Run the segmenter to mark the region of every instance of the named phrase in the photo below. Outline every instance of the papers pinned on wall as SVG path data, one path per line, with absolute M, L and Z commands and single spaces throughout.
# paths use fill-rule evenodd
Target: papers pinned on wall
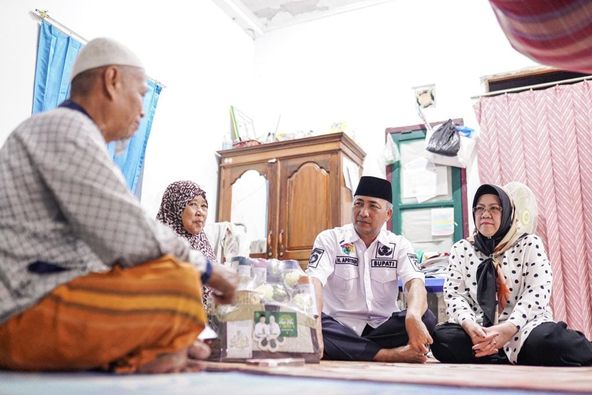
M 423 157 L 419 157 L 408 162 L 403 166 L 402 179 L 402 194 L 403 198 L 414 198 L 420 203 L 427 201 L 437 196 L 448 194 L 448 179 L 446 166 L 436 166 Z
M 447 208 L 436 208 L 431 210 L 431 230 L 432 236 L 446 236 L 454 234 L 454 209 L 451 207 Z
M 421 208 L 417 209 L 401 210 L 401 231 L 403 236 L 411 242 L 416 249 L 421 249 L 428 253 L 449 251 L 454 243 L 454 238 L 453 234 L 441 236 L 431 234 L 432 230 L 432 208 Z

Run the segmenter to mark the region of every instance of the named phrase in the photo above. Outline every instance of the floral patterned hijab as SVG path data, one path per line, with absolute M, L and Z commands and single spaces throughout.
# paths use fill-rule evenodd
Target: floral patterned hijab
M 156 218 L 161 222 L 167 225 L 171 228 L 180 236 L 186 239 L 190 244 L 192 248 L 200 251 L 213 262 L 216 258 L 206 235 L 203 230 L 199 234 L 194 235 L 185 230 L 182 221 L 182 214 L 189 202 L 198 196 L 202 196 L 207 201 L 205 192 L 195 183 L 191 181 L 177 181 L 170 184 L 166 189 L 164 193 L 159 211 Z

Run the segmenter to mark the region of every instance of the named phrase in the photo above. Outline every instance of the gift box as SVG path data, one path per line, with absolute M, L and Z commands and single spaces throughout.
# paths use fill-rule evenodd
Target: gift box
M 253 275 L 246 271 L 246 264 L 238 269 L 239 277 L 243 277 L 244 288 L 239 288 L 233 305 L 217 306 L 215 316 L 218 338 L 209 344 L 212 350 L 211 360 L 235 362 L 245 362 L 252 359 L 287 358 L 302 358 L 308 363 L 318 363 L 320 359 L 319 341 L 316 328 L 317 320 L 314 291 L 308 277 L 301 271 L 296 275 L 297 269 L 291 264 L 280 261 L 270 262 L 265 261 L 267 268 L 265 276 Z M 256 287 L 248 281 L 248 277 L 260 280 Z

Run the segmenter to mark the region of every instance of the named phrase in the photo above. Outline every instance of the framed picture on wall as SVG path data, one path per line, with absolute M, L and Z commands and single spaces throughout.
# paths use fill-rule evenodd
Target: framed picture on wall
M 232 137 L 233 141 L 242 141 L 255 140 L 256 136 L 255 132 L 254 123 L 252 119 L 232 105 L 230 108 L 230 112 L 232 128 Z

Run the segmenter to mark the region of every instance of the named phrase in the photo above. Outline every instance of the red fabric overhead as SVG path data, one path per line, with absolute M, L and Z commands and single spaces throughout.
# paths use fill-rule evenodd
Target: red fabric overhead
M 492 6 L 502 29 L 513 47 L 519 52 L 540 63 L 561 69 L 588 73 L 592 73 L 592 2 L 585 0 L 489 0 Z

